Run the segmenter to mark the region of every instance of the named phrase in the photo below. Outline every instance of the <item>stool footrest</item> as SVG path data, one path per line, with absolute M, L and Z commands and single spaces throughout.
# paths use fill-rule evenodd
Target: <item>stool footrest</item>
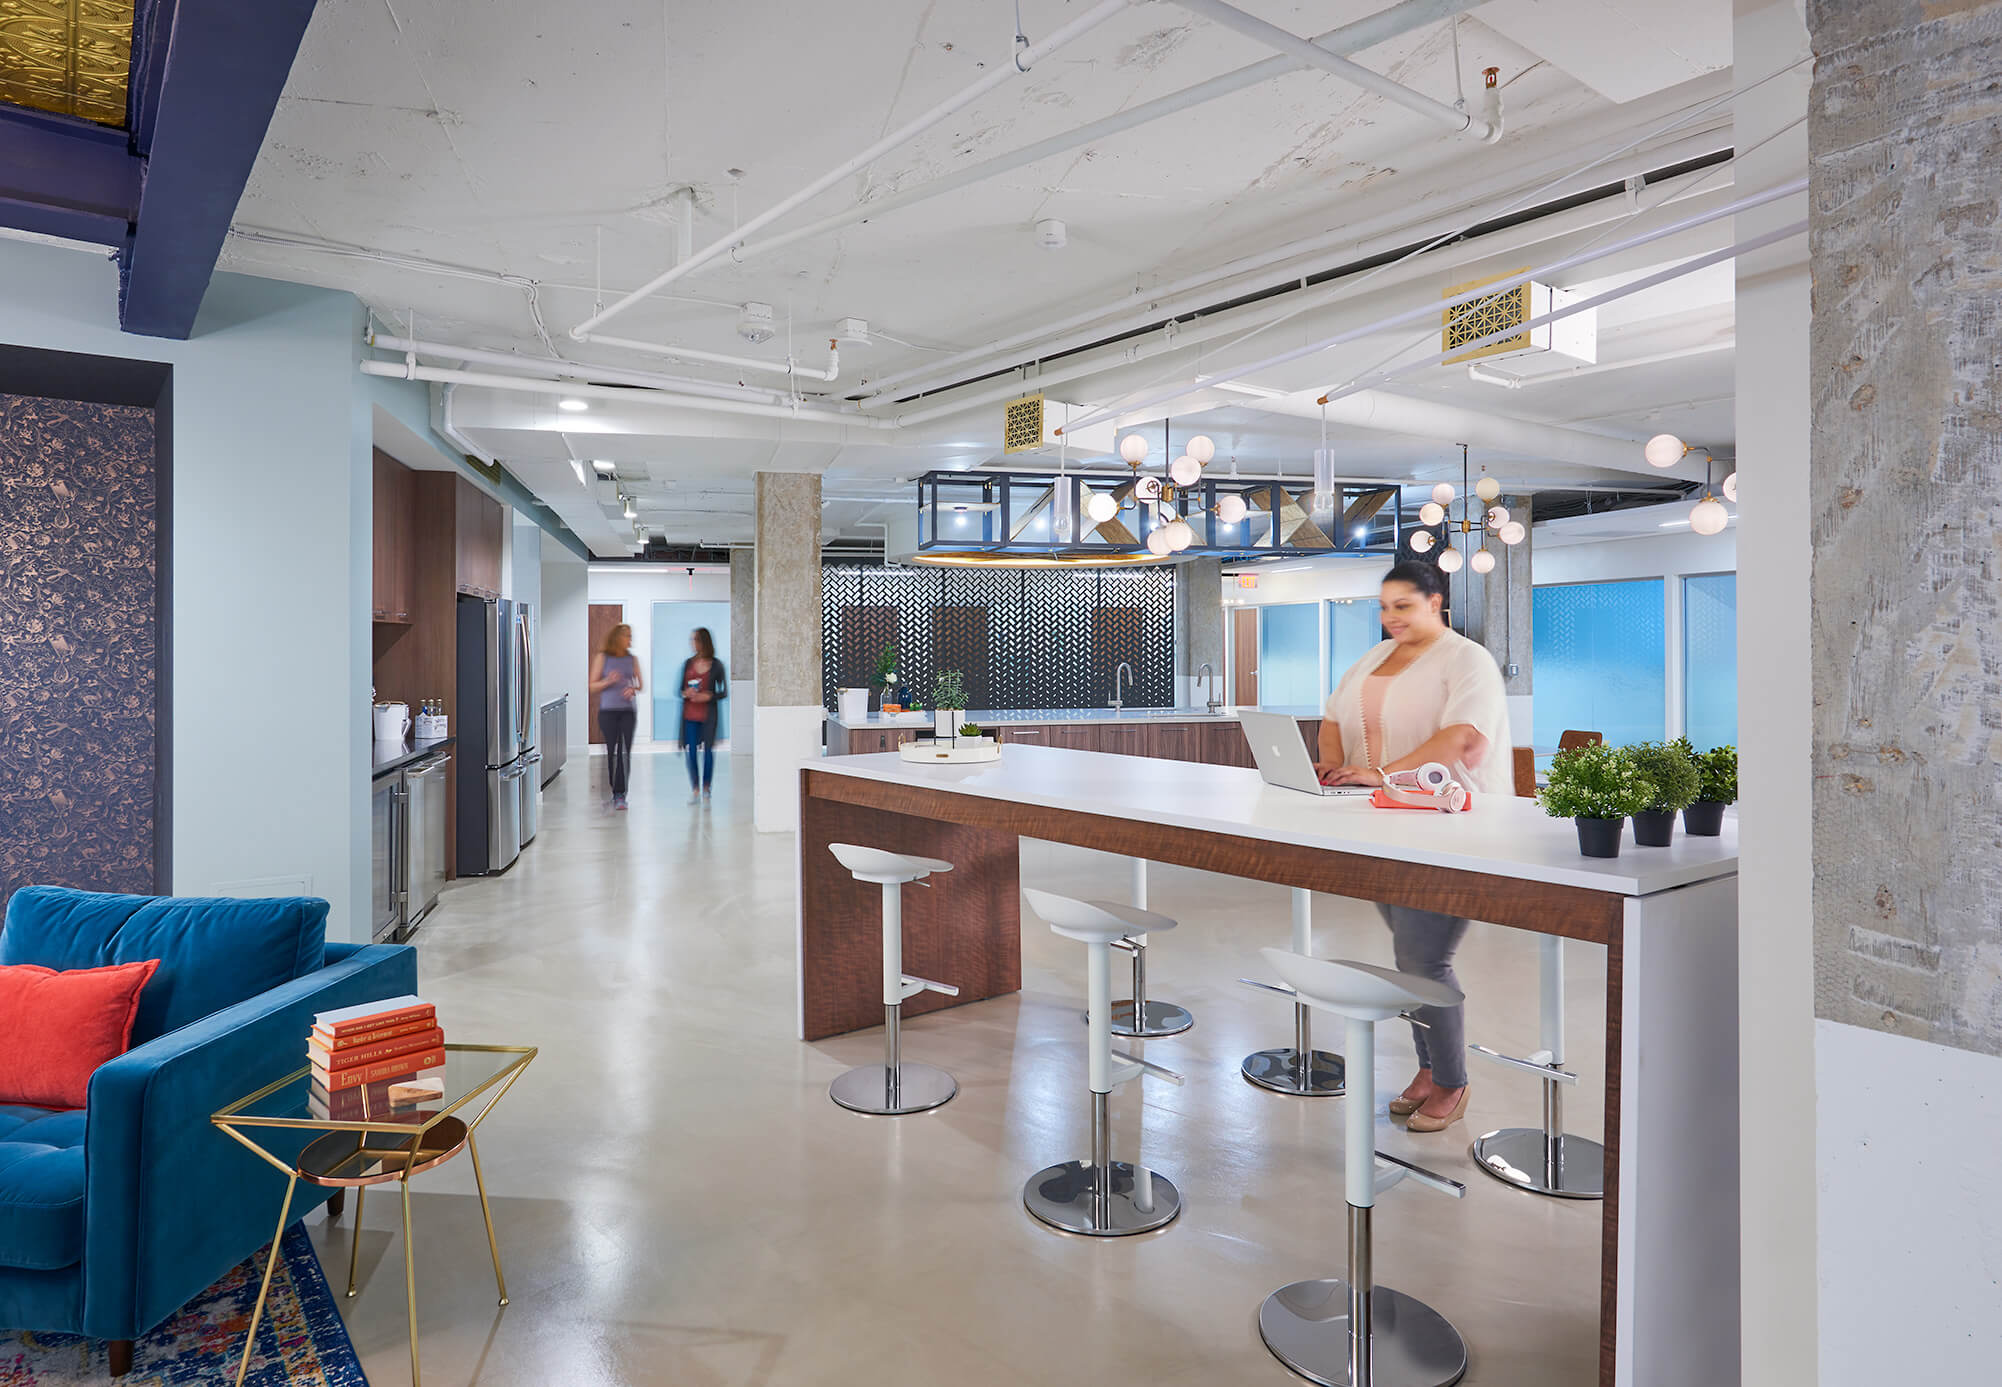
M 1377 1187 L 1380 1191 L 1408 1177 L 1437 1192 L 1456 1198 L 1463 1198 L 1466 1192 L 1466 1185 L 1418 1165 L 1377 1150 L 1373 1153 L 1376 1160 L 1392 1167 L 1390 1171 L 1378 1170 Z
M 901 976 L 901 996 L 906 999 L 925 991 L 931 991 L 950 996 L 959 996 L 959 988 L 952 985 L 907 974 Z
M 1165 1067 L 1119 1051 L 1115 1050 L 1111 1052 L 1112 1058 L 1133 1067 L 1133 1072 L 1114 1079 L 1115 1083 L 1123 1082 L 1127 1079 L 1139 1076 L 1143 1072 L 1179 1085 L 1185 1083 L 1182 1075 Z
M 1297 991 L 1291 987 L 1273 984 L 1241 977 L 1237 981 L 1243 985 L 1253 988 L 1276 993 L 1297 999 L 1298 995 Z
M 1504 1054 L 1486 1046 L 1471 1043 L 1468 1047 L 1470 1052 L 1503 1066 L 1520 1070 L 1534 1075 L 1548 1083 L 1574 1085 L 1578 1082 L 1577 1074 L 1557 1068 L 1547 1062 L 1539 1064 L 1534 1057 L 1520 1058 Z M 1547 1050 L 1538 1053 L 1548 1056 Z

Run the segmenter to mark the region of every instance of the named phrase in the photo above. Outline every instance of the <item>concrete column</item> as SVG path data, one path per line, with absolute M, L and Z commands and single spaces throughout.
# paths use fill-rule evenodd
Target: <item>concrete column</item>
M 755 745 L 756 670 L 757 665 L 755 604 L 756 578 L 754 550 L 737 549 L 732 551 L 730 562 L 730 645 L 732 664 L 730 671 L 732 701 L 743 713 L 731 720 L 730 750 L 733 755 L 750 755 Z
M 824 717 L 822 667 L 821 478 L 817 474 L 759 472 L 755 478 L 755 742 L 761 753 L 754 758 L 755 822 L 759 831 L 791 831 L 797 828 L 799 764 L 821 753 Z
M 1809 0 L 1806 19 L 1817 63 L 1808 107 L 1810 264 L 1816 299 L 1808 343 L 1812 422 L 1807 490 L 1789 497 L 1812 525 L 1811 756 L 1814 993 L 1818 1217 L 1819 1355 L 1823 1384 L 1992 1379 L 2002 1352 L 1994 1249 L 2002 1243 L 2002 1190 L 1993 1173 L 2002 1143 L 2002 907 L 2002 799 L 1996 789 L 2002 703 L 2002 514 L 2002 395 L 1996 375 L 1997 304 L 2002 302 L 2002 205 L 1998 205 L 1996 72 L 2002 69 L 2002 0 Z
M 1195 559 L 1176 566 L 1176 641 L 1178 653 L 1177 703 L 1193 707 L 1207 701 L 1210 680 L 1196 678 L 1196 671 L 1207 661 L 1216 672 L 1215 685 L 1218 699 L 1224 698 L 1227 677 L 1225 669 L 1221 559 Z
M 1512 740 L 1515 745 L 1531 746 L 1533 725 L 1531 704 L 1533 655 L 1532 552 L 1533 533 L 1513 547 L 1491 537 L 1488 547 L 1498 561 L 1493 572 L 1477 580 L 1480 605 L 1480 640 L 1493 655 L 1503 675 L 1509 706 Z M 1531 495 L 1503 495 L 1498 502 L 1528 529 L 1533 522 L 1533 501 Z

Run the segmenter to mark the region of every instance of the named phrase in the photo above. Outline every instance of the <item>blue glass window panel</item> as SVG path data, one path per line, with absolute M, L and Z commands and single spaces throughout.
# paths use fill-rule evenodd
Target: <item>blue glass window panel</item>
M 683 662 L 692 655 L 691 634 L 698 627 L 708 627 L 727 678 L 729 667 L 730 608 L 728 602 L 658 601 L 651 603 L 651 669 L 648 682 L 653 701 L 653 741 L 674 742 L 679 740 L 681 705 L 679 682 Z M 722 700 L 717 732 L 719 741 L 729 736 L 731 699 Z
M 1684 687 L 1686 735 L 1698 751 L 1737 742 L 1736 574 L 1689 576 L 1683 580 Z
M 1332 690 L 1349 668 L 1383 639 L 1380 616 L 1380 605 L 1375 597 L 1350 602 L 1334 601 L 1330 603 L 1328 615 L 1330 656 L 1327 687 Z
M 1613 746 L 1663 738 L 1665 731 L 1666 667 L 1664 581 L 1643 580 L 1536 587 L 1533 594 L 1533 674 L 1534 744 L 1554 748 L 1563 730 L 1599 730 Z
M 1259 675 L 1259 702 L 1264 706 L 1317 705 L 1320 701 L 1320 639 L 1318 603 L 1268 605 L 1261 608 Z

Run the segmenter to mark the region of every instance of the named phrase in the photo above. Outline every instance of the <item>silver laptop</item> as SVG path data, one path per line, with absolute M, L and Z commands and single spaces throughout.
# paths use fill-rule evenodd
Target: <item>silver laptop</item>
M 1320 796 L 1370 795 L 1372 789 L 1362 786 L 1327 786 L 1320 783 L 1300 730 L 1299 720 L 1295 716 L 1254 710 L 1240 710 L 1239 718 L 1261 776 L 1268 784 Z

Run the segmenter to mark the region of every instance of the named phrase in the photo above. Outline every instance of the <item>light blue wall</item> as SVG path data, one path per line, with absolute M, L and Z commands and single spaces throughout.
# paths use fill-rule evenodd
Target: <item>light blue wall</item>
M 371 440 L 370 409 L 355 370 L 363 313 L 349 294 L 232 275 L 216 276 L 190 341 L 125 336 L 117 329 L 116 268 L 102 255 L 0 240 L 0 341 L 24 346 L 173 364 L 171 665 L 173 786 L 171 883 L 177 894 L 204 894 L 265 878 L 299 878 L 331 903 L 330 938 L 365 938 L 368 888 L 368 730 Z
M 1555 748 L 1564 730 L 1599 731 L 1609 744 L 1622 745 L 1664 737 L 1667 687 L 1663 579 L 1538 586 L 1533 591 L 1534 745 Z
M 1261 609 L 1259 671 L 1259 703 L 1271 707 L 1319 704 L 1320 700 L 1321 660 L 1320 603 L 1268 605 Z

